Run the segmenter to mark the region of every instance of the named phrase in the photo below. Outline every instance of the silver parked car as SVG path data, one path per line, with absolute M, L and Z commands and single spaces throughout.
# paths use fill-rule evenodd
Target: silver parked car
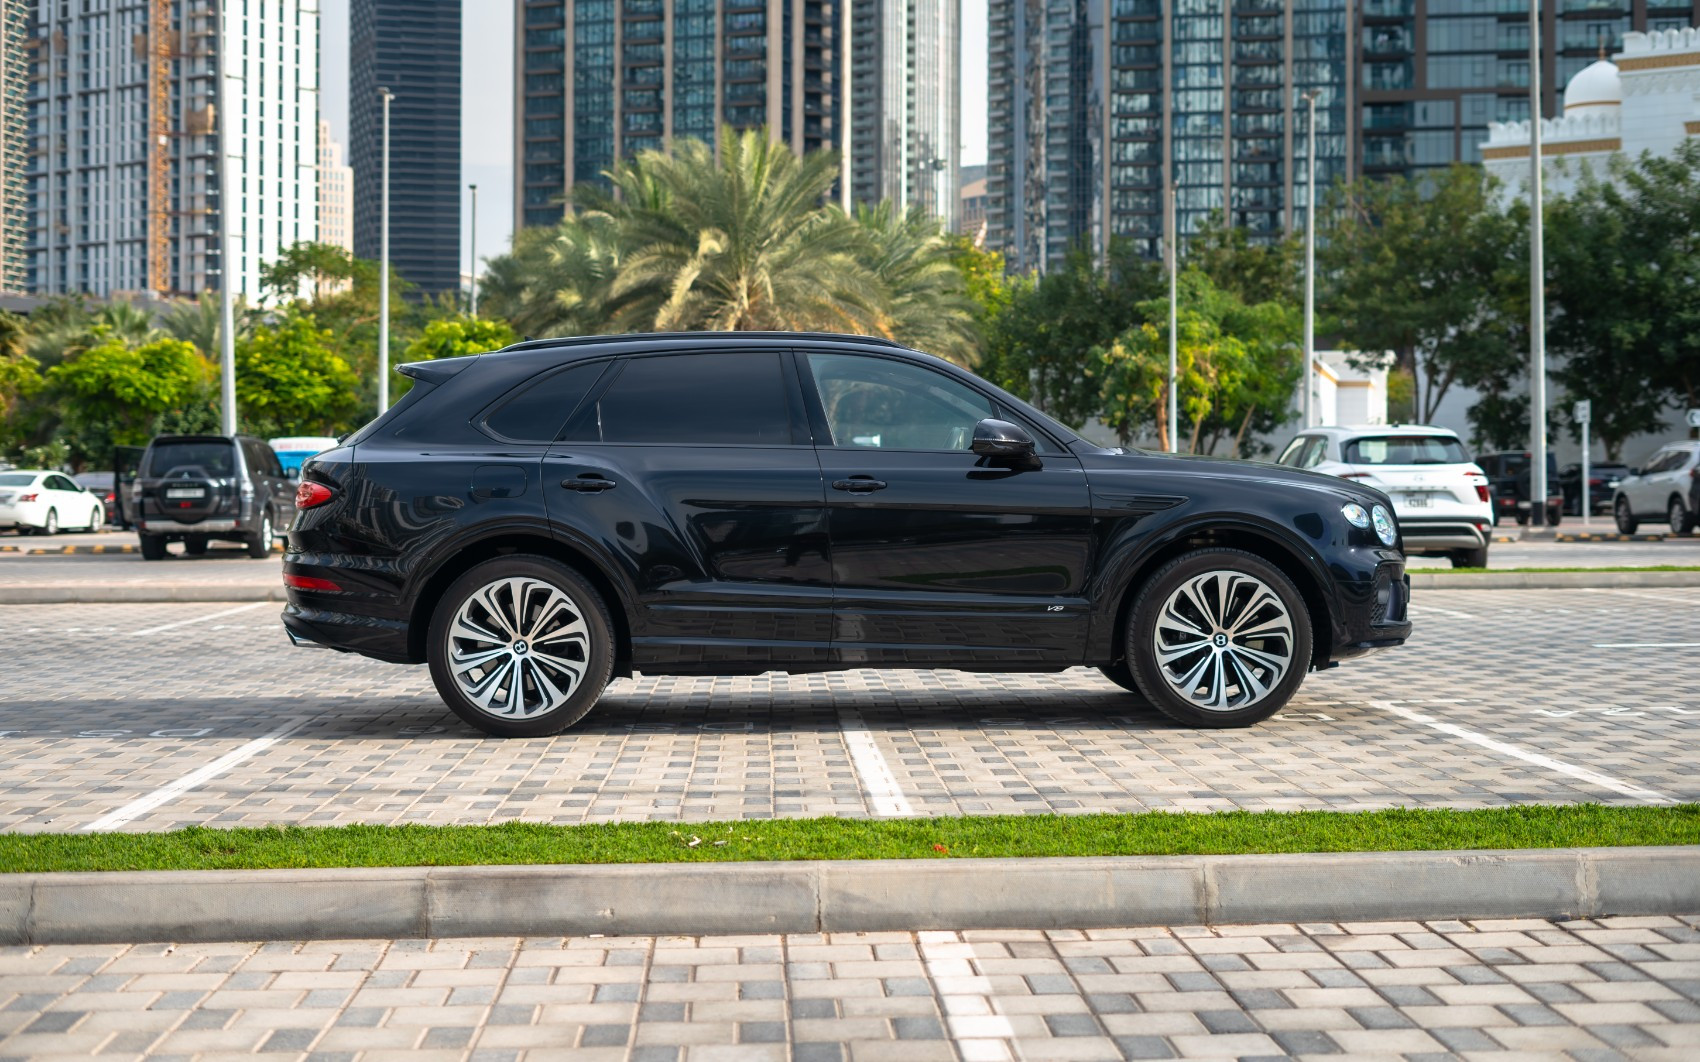
M 1684 441 L 1664 445 L 1618 484 L 1613 499 L 1613 512 L 1619 532 L 1632 534 L 1643 520 L 1667 519 L 1673 535 L 1687 534 L 1694 529 L 1700 508 L 1700 441 Z

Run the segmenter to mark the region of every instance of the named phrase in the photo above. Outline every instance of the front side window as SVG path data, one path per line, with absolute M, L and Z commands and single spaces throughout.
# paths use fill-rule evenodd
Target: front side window
M 970 450 L 977 421 L 998 416 L 989 400 L 971 389 L 932 370 L 885 358 L 836 354 L 809 354 L 807 359 L 827 422 L 833 447 L 942 451 Z
M 792 444 L 791 410 L 778 351 L 691 354 L 632 357 L 599 398 L 576 416 L 566 438 L 611 443 L 780 446 Z
M 1308 437 L 1300 436 L 1292 440 L 1277 459 L 1277 464 L 1298 467 L 1304 447 L 1308 441 Z

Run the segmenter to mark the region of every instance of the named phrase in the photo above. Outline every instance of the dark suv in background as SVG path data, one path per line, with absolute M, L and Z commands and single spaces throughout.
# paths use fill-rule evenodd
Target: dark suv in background
M 245 544 L 251 557 L 262 558 L 270 553 L 275 536 L 288 528 L 293 516 L 295 483 L 287 478 L 276 455 L 265 442 L 251 436 L 163 435 L 152 439 L 139 463 L 137 476 L 130 488 L 131 507 L 139 531 L 141 554 L 147 560 L 163 559 L 169 542 L 182 541 L 189 555 L 202 555 L 213 540 Z
M 1397 527 L 1385 494 L 1338 478 L 1265 464 L 1101 448 L 956 365 L 879 340 L 846 336 L 713 333 L 533 341 L 494 353 L 403 366 L 415 386 L 391 411 L 304 466 L 284 568 L 291 639 L 398 662 L 426 663 L 445 702 L 472 726 L 506 737 L 555 733 L 585 715 L 613 675 L 746 675 L 890 667 L 1043 673 L 1090 665 L 1178 721 L 1201 727 L 1247 726 L 1280 710 L 1310 670 L 1406 641 L 1408 587 Z

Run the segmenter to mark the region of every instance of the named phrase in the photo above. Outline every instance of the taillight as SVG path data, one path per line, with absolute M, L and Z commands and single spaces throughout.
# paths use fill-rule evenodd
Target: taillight
M 316 577 L 291 574 L 284 574 L 284 582 L 286 587 L 303 590 L 340 592 L 342 589 L 339 584 L 327 579 Z
M 327 486 L 316 482 L 308 481 L 302 481 L 298 486 L 295 502 L 298 509 L 304 510 L 322 505 L 332 500 L 335 495 L 333 490 Z
M 1476 484 L 1475 488 L 1478 498 L 1482 502 L 1487 502 L 1491 499 L 1486 484 Z
M 21 503 L 32 502 L 39 500 L 39 494 L 37 493 L 21 494 L 16 500 Z

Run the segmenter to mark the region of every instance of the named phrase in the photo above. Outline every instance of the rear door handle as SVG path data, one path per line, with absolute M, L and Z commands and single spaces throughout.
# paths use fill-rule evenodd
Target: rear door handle
M 612 489 L 617 486 L 616 481 L 609 480 L 595 474 L 588 474 L 584 477 L 563 479 L 561 483 L 562 488 L 585 493 L 596 493 Z
M 858 493 L 869 493 L 887 488 L 886 482 L 866 476 L 855 476 L 850 478 L 832 481 L 831 487 L 836 490 Z

